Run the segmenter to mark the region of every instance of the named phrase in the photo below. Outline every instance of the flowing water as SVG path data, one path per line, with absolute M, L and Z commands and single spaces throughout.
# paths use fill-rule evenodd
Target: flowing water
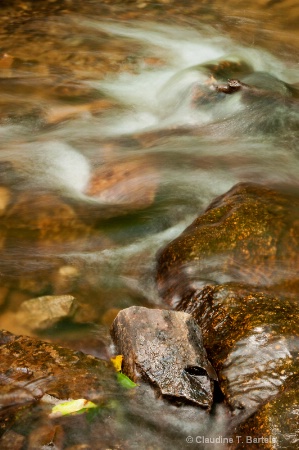
M 299 9 L 296 2 L 257 1 L 249 7 L 239 2 L 183 2 L 181 6 L 165 0 L 161 2 L 85 2 L 79 7 L 77 2 L 3 2 L 0 37 L 0 138 L 0 174 L 1 254 L 0 326 L 12 332 L 33 335 L 38 335 L 26 322 L 18 320 L 18 309 L 24 300 L 44 295 L 73 294 L 79 302 L 80 310 L 74 323 L 65 323 L 42 333 L 42 337 L 107 358 L 109 354 L 109 327 L 118 309 L 134 305 L 156 306 L 161 304 L 155 285 L 155 255 L 158 249 L 178 235 L 216 196 L 225 192 L 239 181 L 254 181 L 269 184 L 284 184 L 294 191 L 299 189 L 298 126 L 298 57 L 296 52 Z M 128 397 L 129 406 L 118 420 L 123 426 L 119 432 L 130 448 L 143 448 L 144 442 L 153 443 L 151 448 L 184 448 L 187 434 L 219 433 L 224 419 L 218 411 L 208 423 L 203 418 L 200 427 L 194 410 L 181 408 L 178 413 L 152 398 L 133 399 Z M 225 85 L 230 77 L 239 79 L 258 90 L 247 94 L 242 90 L 230 95 L 215 90 L 215 80 Z M 153 410 L 157 418 L 145 418 L 145 408 Z M 158 424 L 163 413 L 166 419 Z

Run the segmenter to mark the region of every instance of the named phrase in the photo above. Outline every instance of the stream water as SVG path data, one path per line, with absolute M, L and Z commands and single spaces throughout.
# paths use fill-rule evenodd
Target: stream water
M 184 2 L 181 6 L 166 0 L 160 2 L 141 2 L 77 2 L 3 2 L 0 23 L 0 174 L 1 253 L 0 264 L 0 327 L 12 332 L 37 336 L 109 359 L 109 327 L 118 310 L 132 305 L 161 306 L 155 283 L 155 255 L 158 249 L 174 238 L 218 196 L 240 181 L 254 181 L 266 184 L 285 184 L 291 190 L 299 190 L 298 122 L 298 27 L 299 9 L 296 2 L 257 1 L 252 5 L 240 2 Z M 144 398 L 121 397 L 126 404 L 112 429 L 122 437 L 128 447 L 108 447 L 107 435 L 100 447 L 100 432 L 90 432 L 99 448 L 189 448 L 185 440 L 188 435 L 209 434 L 219 436 L 225 421 L 221 404 L 210 420 L 202 418 L 200 424 L 194 408 L 183 407 L 176 412 L 173 406 L 162 405 L 147 392 Z M 23 301 L 35 297 L 56 294 L 73 294 L 81 307 L 74 323 L 65 323 L 38 333 L 26 323 L 18 320 L 18 310 Z M 212 90 L 217 77 L 223 85 L 232 77 L 260 90 L 259 94 L 247 97 L 241 91 L 230 95 Z M 153 410 L 150 419 L 143 411 Z M 81 443 L 79 436 L 72 443 Z

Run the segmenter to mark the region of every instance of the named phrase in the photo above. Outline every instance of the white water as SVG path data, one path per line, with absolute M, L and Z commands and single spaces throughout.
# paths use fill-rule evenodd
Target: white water
M 206 85 L 208 78 L 207 72 L 199 65 L 210 61 L 221 60 L 243 61 L 252 66 L 254 71 L 262 71 L 290 83 L 295 81 L 293 73 L 274 57 L 261 49 L 242 47 L 226 37 L 218 35 L 212 28 L 204 27 L 200 30 L 149 23 L 135 24 L 119 24 L 113 21 L 104 23 L 90 20 L 80 19 L 80 25 L 85 33 L 100 32 L 107 32 L 107 39 L 118 36 L 126 40 L 129 46 L 130 41 L 137 41 L 141 47 L 141 53 L 148 57 L 160 58 L 163 65 L 156 67 L 148 67 L 141 62 L 137 63 L 134 73 L 124 72 L 114 75 L 108 75 L 102 80 L 90 79 L 85 83 L 114 99 L 119 106 L 98 117 L 85 113 L 78 117 L 48 131 L 37 129 L 33 138 L 31 130 L 19 124 L 1 126 L 0 131 L 5 150 L 0 159 L 7 158 L 7 154 L 22 161 L 22 169 L 34 185 L 65 189 L 79 195 L 85 190 L 90 174 L 90 164 L 101 163 L 102 150 L 99 146 L 95 155 L 94 147 L 96 140 L 100 139 L 150 131 L 181 127 L 199 127 L 218 124 L 209 136 L 210 142 L 203 142 L 199 139 L 189 139 L 186 143 L 180 139 L 170 139 L 168 146 L 171 152 L 201 155 L 231 153 L 233 158 L 245 152 L 252 157 L 253 163 L 246 168 L 259 173 L 259 167 L 272 162 L 267 153 L 273 142 L 254 142 L 254 134 L 248 139 L 239 139 L 231 145 L 226 143 L 213 145 L 212 153 L 210 150 L 213 139 L 227 139 L 227 129 L 231 140 L 235 132 L 253 118 L 249 115 L 251 107 L 241 102 L 239 93 L 203 107 L 194 108 L 191 103 L 192 94 L 197 85 Z M 291 175 L 298 169 L 298 162 L 293 160 L 293 155 L 284 155 L 284 163 L 278 165 L 282 180 L 287 172 Z M 233 176 L 231 183 L 224 181 L 227 177 L 225 173 L 216 175 L 219 183 L 222 177 L 224 183 L 218 191 L 224 190 L 239 178 L 233 174 L 243 169 L 236 165 L 232 168 Z M 276 172 L 277 166 L 264 175 L 279 181 L 280 177 Z M 165 150 L 165 144 L 162 148 L 156 146 L 149 151 L 157 155 Z M 206 184 L 205 176 L 201 173 L 200 180 L 194 185 Z M 179 175 L 180 185 L 185 185 L 183 172 Z M 94 142 L 89 146 L 84 143 L 85 138 Z M 25 137 L 28 143 L 19 142 Z M 280 149 L 273 149 L 276 153 L 280 154 Z
M 279 61 L 265 51 L 241 47 L 225 37 L 216 35 L 214 30 L 204 27 L 200 33 L 192 29 L 148 23 L 143 23 L 142 27 L 134 26 L 130 23 L 126 26 L 113 23 L 105 24 L 89 21 L 83 25 L 115 35 L 136 40 L 144 46 L 144 52 L 157 58 L 161 58 L 166 64 L 161 68 L 147 68 L 141 65 L 138 69 L 138 73 L 125 73 L 99 81 L 91 80 L 89 84 L 114 98 L 126 107 L 125 112 L 116 116 L 115 120 L 110 116 L 102 128 L 102 133 L 108 135 L 128 134 L 141 131 L 162 129 L 169 126 L 202 125 L 235 113 L 242 108 L 238 96 L 228 97 L 220 112 L 218 107 L 202 111 L 193 109 L 190 104 L 190 97 L 195 86 L 207 83 L 208 75 L 198 65 L 216 60 L 246 61 L 256 71 L 263 71 L 283 79 L 290 83 L 292 79 Z
M 175 237 L 172 230 L 177 230 L 177 234 L 218 195 L 226 191 L 237 182 L 246 180 L 298 184 L 299 162 L 293 147 L 293 134 L 279 132 L 278 139 L 257 129 L 262 116 L 272 120 L 267 106 L 255 110 L 255 105 L 247 105 L 241 98 L 241 94 L 228 95 L 204 105 L 192 106 L 192 95 L 198 86 L 207 86 L 209 75 L 207 69 L 200 65 L 213 61 L 242 61 L 251 66 L 253 71 L 261 71 L 286 82 L 294 82 L 294 73 L 281 62 L 261 49 L 243 47 L 206 26 L 196 30 L 189 27 L 169 26 L 143 22 L 141 26 L 136 23 L 103 22 L 80 18 L 77 24 L 82 30 L 82 34 L 105 32 L 107 39 L 123 39 L 127 45 L 136 41 L 140 47 L 140 58 L 136 63 L 133 71 L 122 71 L 97 79 L 88 77 L 88 66 L 85 70 L 85 80 L 80 82 L 113 99 L 116 106 L 97 117 L 85 112 L 54 127 L 46 128 L 18 123 L 0 126 L 3 148 L 0 157 L 0 161 L 12 161 L 25 179 L 19 188 L 42 189 L 58 191 L 83 201 L 97 202 L 83 193 L 92 175 L 94 165 L 102 165 L 107 151 L 100 143 L 105 139 L 131 135 L 148 131 L 169 130 L 184 127 L 200 130 L 199 136 L 173 136 L 153 144 L 147 149 L 118 147 L 109 160 L 113 162 L 134 158 L 134 152 L 148 154 L 158 162 L 156 170 L 160 173 L 158 211 L 148 215 L 149 233 L 138 238 L 139 232 L 130 230 L 122 246 L 116 250 L 109 250 L 109 259 L 124 260 L 128 257 L 128 249 L 143 252 L 145 247 L 156 250 L 165 242 Z M 287 112 L 276 109 L 273 114 L 273 122 L 280 113 L 279 120 L 283 126 Z M 143 58 L 156 58 L 161 64 L 152 66 L 145 63 Z M 160 230 L 165 216 L 171 231 Z M 99 266 L 104 254 L 95 254 L 91 257 L 98 259 Z M 49 107 L 55 107 L 56 103 L 49 100 Z M 38 103 L 37 99 L 31 98 L 32 104 Z

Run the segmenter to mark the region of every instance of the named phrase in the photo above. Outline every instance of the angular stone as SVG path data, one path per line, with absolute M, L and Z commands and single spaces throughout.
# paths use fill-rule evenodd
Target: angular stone
M 181 401 L 191 402 L 210 409 L 213 399 L 213 392 L 214 382 L 217 378 L 214 370 L 207 359 L 206 352 L 203 346 L 201 334 L 196 322 L 189 314 L 163 310 L 149 309 L 142 307 L 130 307 L 120 312 L 113 323 L 112 330 L 112 335 L 117 347 L 118 352 L 124 356 L 122 371 L 136 382 L 140 379 L 148 380 L 160 391 L 163 396 Z

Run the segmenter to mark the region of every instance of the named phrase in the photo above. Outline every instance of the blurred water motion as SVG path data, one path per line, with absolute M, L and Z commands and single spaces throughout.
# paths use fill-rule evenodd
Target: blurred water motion
M 160 304 L 154 280 L 155 256 L 158 249 L 178 235 L 216 196 L 225 192 L 240 180 L 285 185 L 287 190 L 297 191 L 299 186 L 298 129 L 298 79 L 296 73 L 296 55 L 298 6 L 291 2 L 257 2 L 250 6 L 235 2 L 174 5 L 170 2 L 127 4 L 96 4 L 90 0 L 79 7 L 71 2 L 24 2 L 4 3 L 0 41 L 0 177 L 0 246 L 1 250 L 0 271 L 0 326 L 12 332 L 33 333 L 16 320 L 16 313 L 24 300 L 43 295 L 71 294 L 77 298 L 81 309 L 76 323 L 44 334 L 48 339 L 59 340 L 60 334 L 72 347 L 75 333 L 100 333 L 102 345 L 108 347 L 109 319 L 119 309 L 136 304 L 156 306 Z M 240 79 L 246 87 L 230 95 L 225 94 L 228 79 Z M 138 419 L 144 428 L 143 411 L 130 399 L 133 420 Z M 165 437 L 166 447 L 173 439 L 165 434 L 165 430 L 155 425 Z M 203 426 L 212 430 L 216 421 Z

